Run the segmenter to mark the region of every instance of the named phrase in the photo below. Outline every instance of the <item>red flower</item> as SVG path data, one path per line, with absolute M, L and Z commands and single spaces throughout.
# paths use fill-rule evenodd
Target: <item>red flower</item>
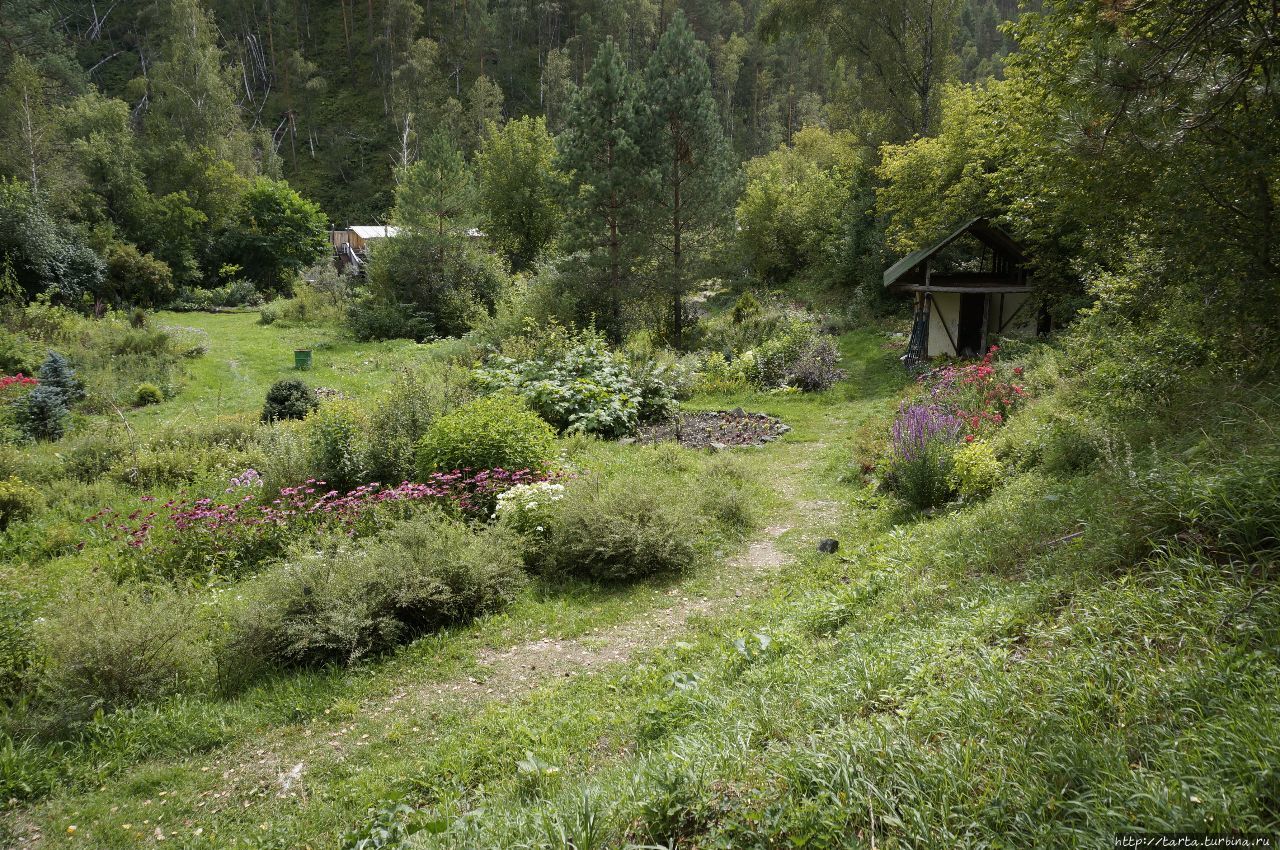
M 975 438 L 973 434 L 966 434 L 965 437 L 965 443 L 972 443 Z

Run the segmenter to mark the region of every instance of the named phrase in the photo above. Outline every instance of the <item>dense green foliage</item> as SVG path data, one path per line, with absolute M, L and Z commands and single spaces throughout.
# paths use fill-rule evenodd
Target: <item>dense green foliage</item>
M 262 577 L 248 589 L 248 599 L 239 611 L 231 639 L 233 651 L 261 664 L 302 665 L 336 662 L 350 665 L 366 655 L 390 649 L 420 634 L 500 609 L 511 602 L 526 579 L 509 540 L 497 531 L 475 534 L 459 521 L 438 515 L 401 523 L 360 548 L 343 545 L 296 560 Z
M 287 419 L 304 419 L 318 404 L 313 390 L 303 381 L 296 379 L 289 379 L 275 382 L 268 391 L 261 415 L 262 422 L 271 422 Z
M 554 450 L 554 431 L 517 396 L 506 393 L 497 393 L 472 401 L 433 421 L 418 444 L 417 461 L 419 475 L 425 480 L 431 473 L 459 470 L 541 470 L 548 466 Z
M 510 355 L 494 354 L 473 375 L 478 386 L 489 392 L 508 390 L 522 397 L 531 409 L 560 432 L 589 434 L 614 438 L 631 435 L 640 424 L 669 417 L 675 406 L 675 390 L 670 379 L 672 370 L 662 365 L 629 363 L 626 358 L 611 350 L 600 335 L 589 331 L 574 335 L 557 326 L 540 329 L 537 338 L 509 341 Z
M 507 2 L 184 0 L 150 4 L 23 1 L 0 12 L 0 620 L 0 844 L 17 846 L 492 847 L 1106 847 L 1128 830 L 1275 832 L 1280 758 L 1277 389 L 1280 301 L 1275 9 L 1255 2 L 962 0 Z M 885 266 L 981 215 L 1025 246 L 1042 339 L 983 321 L 985 356 L 971 361 L 907 359 L 910 302 L 882 285 Z M 945 300 L 949 272 L 991 287 L 984 246 L 966 237 L 948 246 L 916 302 Z M 331 256 L 325 226 L 387 223 L 391 230 Z

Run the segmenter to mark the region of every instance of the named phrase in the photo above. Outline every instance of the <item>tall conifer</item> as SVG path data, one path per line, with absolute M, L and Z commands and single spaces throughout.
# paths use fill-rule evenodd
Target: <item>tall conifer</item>
M 645 98 L 649 118 L 643 144 L 650 150 L 659 187 L 653 198 L 654 225 L 647 229 L 661 257 L 659 266 L 672 307 L 672 339 L 678 347 L 682 341 L 686 271 L 691 259 L 696 259 L 707 242 L 729 218 L 735 173 L 732 151 L 725 138 L 712 90 L 705 46 L 697 41 L 682 12 L 677 11 L 650 59 L 645 74 Z
M 602 45 L 582 85 L 575 93 L 565 131 L 561 138 L 561 168 L 571 174 L 571 216 L 568 229 L 570 247 L 586 253 L 596 291 L 580 301 L 580 307 L 594 307 L 593 297 L 603 296 L 604 315 L 596 315 L 606 331 L 616 338 L 622 334 L 622 305 L 634 278 L 634 264 L 639 252 L 638 227 L 643 211 L 643 202 L 652 187 L 646 153 L 639 142 L 645 123 L 636 79 L 628 72 L 615 42 L 608 38 Z

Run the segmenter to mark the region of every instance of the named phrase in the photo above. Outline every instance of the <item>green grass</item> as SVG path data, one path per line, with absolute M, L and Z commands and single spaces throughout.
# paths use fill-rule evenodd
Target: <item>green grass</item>
M 351 670 L 279 675 L 234 700 L 188 699 L 112 717 L 55 758 L 69 782 L 47 799 L 5 813 L 13 835 L 41 834 L 43 846 L 136 847 L 157 839 L 187 847 L 335 847 L 370 807 L 405 800 L 416 812 L 408 821 L 448 827 L 441 836 L 418 835 L 420 847 L 618 847 L 631 843 L 706 848 L 838 847 L 1109 847 L 1117 830 L 1275 831 L 1280 824 L 1280 603 L 1268 554 L 1217 553 L 1204 534 L 1154 542 L 1149 480 L 1101 470 L 1070 480 L 1020 473 L 984 503 L 925 519 L 910 518 L 845 474 L 858 427 L 894 407 L 905 380 L 881 333 L 862 330 L 840 340 L 849 379 L 818 397 L 768 393 L 692 400 L 696 409 L 743 407 L 780 416 L 795 430 L 765 448 L 737 450 L 771 487 L 761 506 L 785 562 L 758 570 L 731 540 L 707 542 L 705 565 L 684 577 L 606 590 L 580 585 L 535 588 L 508 611 L 420 640 L 392 656 Z M 582 464 L 622 475 L 660 450 L 588 442 L 579 448 Z M 229 329 L 250 339 L 258 390 L 274 378 L 274 346 L 291 335 L 246 324 Z M 558 662 L 547 641 L 599 656 L 587 665 Z M 1233 458 L 1274 451 L 1274 436 L 1262 428 Z M 841 540 L 838 558 L 812 551 L 820 535 Z M 198 404 L 216 384 L 205 375 L 187 388 Z M 280 780 L 300 763 L 300 778 L 286 793 Z M 1159 454 L 1138 459 L 1157 474 L 1166 462 Z M 678 486 L 696 488 L 696 464 Z
M 199 421 L 221 415 L 254 414 L 260 412 L 267 387 L 277 380 L 299 377 L 312 386 L 332 388 L 356 398 L 369 396 L 386 386 L 399 370 L 441 360 L 450 351 L 450 343 L 420 344 L 405 340 L 365 343 L 352 340 L 335 327 L 260 325 L 257 312 L 207 313 L 160 313 L 153 315 L 152 326 L 193 329 L 183 335 L 204 340 L 208 352 L 188 363 L 189 380 L 178 395 L 162 404 L 129 411 L 127 415 L 136 428 L 146 433 L 168 423 Z M 313 349 L 313 369 L 300 372 L 294 368 L 294 350 Z

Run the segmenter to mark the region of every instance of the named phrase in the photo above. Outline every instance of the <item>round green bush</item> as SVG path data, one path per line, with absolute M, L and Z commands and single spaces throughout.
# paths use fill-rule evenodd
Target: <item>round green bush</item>
M 1004 471 L 992 447 L 985 441 L 974 441 L 959 446 L 952 454 L 951 484 L 964 499 L 975 499 L 987 496 L 999 485 Z
M 663 573 L 679 572 L 693 565 L 696 555 L 693 540 L 696 533 L 689 520 L 674 507 L 671 499 L 657 488 L 632 481 L 601 486 L 593 482 L 581 482 L 569 489 L 564 499 L 556 505 L 541 548 L 531 556 L 545 572 L 607 582 L 626 581 Z
M 268 391 L 261 417 L 263 422 L 272 422 L 287 419 L 304 419 L 319 403 L 313 390 L 305 383 L 296 379 L 288 379 L 275 382 Z
M 433 473 L 465 469 L 541 470 L 546 468 L 554 454 L 554 431 L 519 398 L 503 392 L 472 401 L 433 422 L 417 447 L 417 465 L 419 476 L 425 480 Z
M 164 399 L 163 393 L 158 387 L 151 383 L 147 382 L 143 382 L 136 387 L 134 400 L 135 406 L 147 406 L 161 403 Z

